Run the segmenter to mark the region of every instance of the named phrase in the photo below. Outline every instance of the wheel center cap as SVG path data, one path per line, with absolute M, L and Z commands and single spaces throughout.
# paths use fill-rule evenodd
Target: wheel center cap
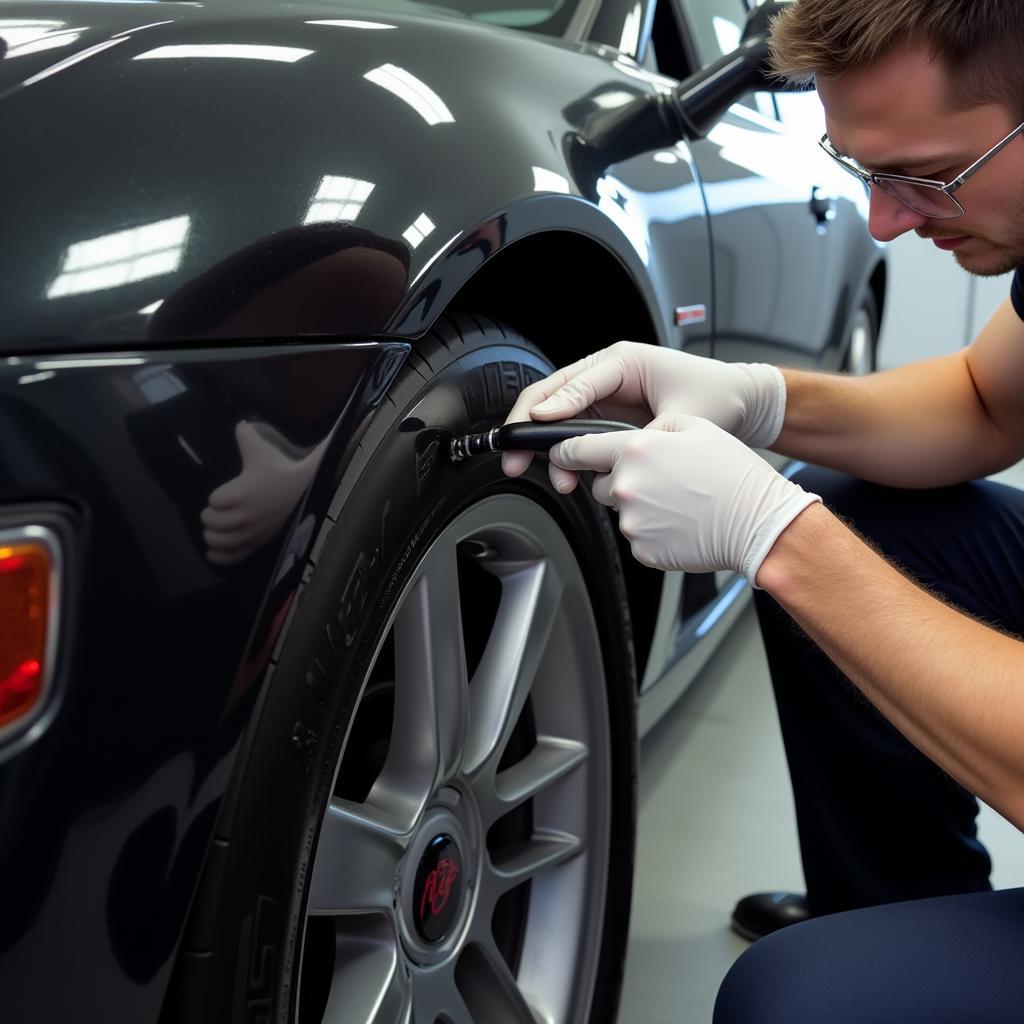
M 413 918 L 416 929 L 421 938 L 432 943 L 440 942 L 447 933 L 458 913 L 462 898 L 463 886 L 463 865 L 462 856 L 457 843 L 450 835 L 443 833 L 434 837 L 427 846 L 420 860 L 415 879 L 414 892 Z

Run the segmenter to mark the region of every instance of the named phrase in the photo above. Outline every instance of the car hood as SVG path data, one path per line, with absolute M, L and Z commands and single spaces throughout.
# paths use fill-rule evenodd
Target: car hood
M 617 104 L 657 87 L 639 68 L 622 65 L 616 54 L 436 12 L 421 5 L 272 4 L 225 0 L 218 4 L 138 3 L 5 3 L 0 9 L 7 54 L 0 62 L 0 115 L 8 157 L 0 163 L 0 192 L 9 207 L 0 257 L 0 351 L 15 352 L 258 337 L 420 335 L 479 264 L 518 238 L 544 230 L 577 230 L 602 238 L 627 261 L 646 257 L 599 202 L 593 168 L 575 160 L 574 140 L 607 94 Z
M 155 41 L 164 37 L 168 26 L 187 24 L 190 20 L 207 24 L 214 20 L 240 26 L 249 20 L 282 18 L 339 19 L 371 26 L 385 23 L 446 19 L 458 24 L 469 21 L 460 12 L 439 6 L 388 0 L 373 5 L 335 2 L 288 4 L 266 0 L 224 0 L 206 4 L 177 2 L 93 0 L 82 2 L 37 2 L 5 3 L 0 8 L 0 96 L 59 71 L 64 75 L 78 63 L 95 60 L 137 33 L 146 32 Z M 61 80 L 73 88 L 74 77 L 68 75 Z

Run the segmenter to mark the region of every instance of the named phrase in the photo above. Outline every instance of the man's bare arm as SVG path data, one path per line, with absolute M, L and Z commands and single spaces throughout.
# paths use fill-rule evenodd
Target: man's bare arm
M 1024 644 L 982 624 L 943 603 L 904 577 L 821 505 L 811 505 L 781 535 L 759 570 L 756 583 L 770 593 L 891 723 L 915 745 L 973 793 L 1000 811 L 1020 829 L 1024 824 Z
M 787 404 L 784 428 L 772 448 L 776 452 L 846 472 L 878 483 L 903 487 L 940 487 L 982 477 L 1006 468 L 1024 456 L 1024 325 L 1007 299 L 969 348 L 955 353 L 861 378 L 785 369 Z

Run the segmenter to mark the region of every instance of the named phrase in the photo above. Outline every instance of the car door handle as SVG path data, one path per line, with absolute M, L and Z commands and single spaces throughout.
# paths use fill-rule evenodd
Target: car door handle
M 823 227 L 836 216 L 836 204 L 834 199 L 827 195 L 823 194 L 820 187 L 816 186 L 812 188 L 812 195 L 809 206 L 819 226 Z

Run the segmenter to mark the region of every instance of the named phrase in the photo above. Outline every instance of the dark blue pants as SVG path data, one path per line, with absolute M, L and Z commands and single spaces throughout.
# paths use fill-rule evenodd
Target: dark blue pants
M 713 1024 L 1018 1024 L 1024 1020 L 1024 987 L 1021 976 L 1024 951 L 1024 888 L 904 902 L 822 917 L 779 931 L 758 941 L 737 960 L 719 990 Z
M 1024 890 L 989 893 L 990 859 L 976 836 L 977 801 L 903 738 L 841 675 L 769 596 L 758 591 L 756 599 L 791 776 L 809 905 L 816 916 L 871 906 L 875 909 L 813 921 L 762 940 L 740 959 L 724 983 L 715 1017 L 716 1024 L 839 1021 L 1024 1021 L 1024 986 L 1007 984 L 1009 975 L 1020 979 L 1024 954 Z M 809 467 L 796 477 L 909 575 L 969 613 L 1014 634 L 1024 634 L 1024 492 L 985 481 L 925 492 L 880 487 L 831 471 Z M 775 1011 L 784 990 L 786 1012 Z M 874 905 L 920 899 L 896 907 Z

